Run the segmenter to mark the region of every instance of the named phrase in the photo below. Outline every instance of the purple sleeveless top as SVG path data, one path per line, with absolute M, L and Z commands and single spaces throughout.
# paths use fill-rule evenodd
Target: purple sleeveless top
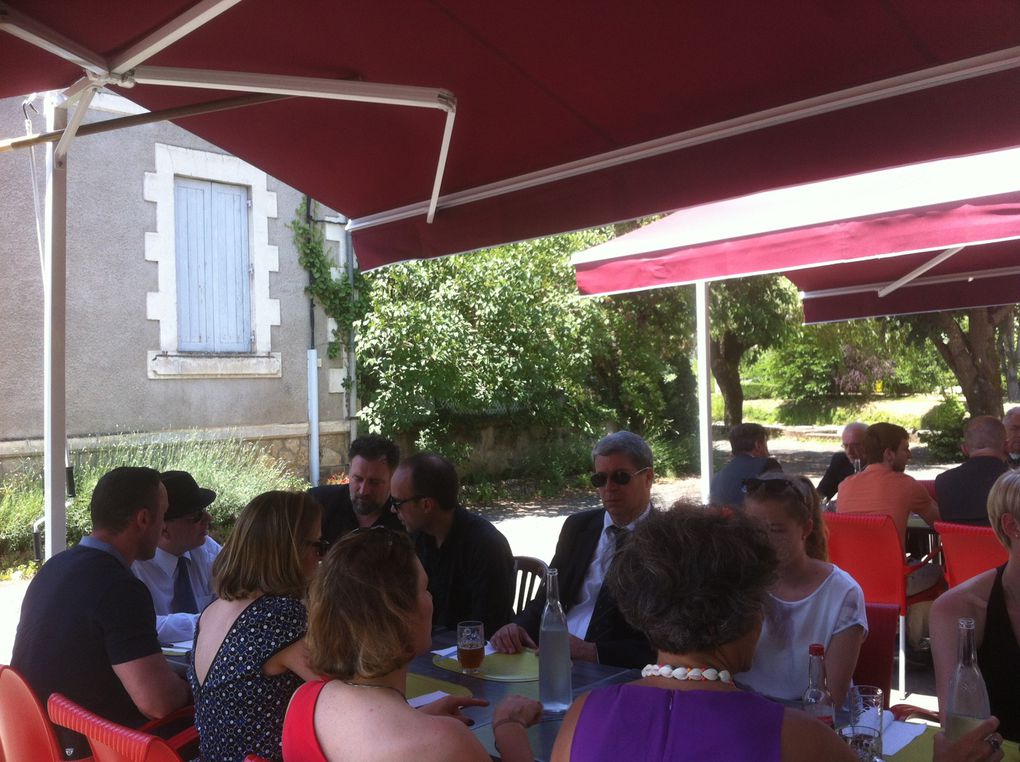
M 619 762 L 626 759 L 659 760 L 754 760 L 758 762 L 781 762 L 781 735 L 784 707 L 760 696 L 740 691 L 729 692 L 668 690 L 631 684 L 622 684 L 596 689 L 589 694 L 579 717 L 572 741 L 571 758 L 574 762 Z

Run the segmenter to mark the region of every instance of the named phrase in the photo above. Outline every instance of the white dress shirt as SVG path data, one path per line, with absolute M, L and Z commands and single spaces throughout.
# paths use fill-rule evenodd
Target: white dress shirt
M 172 643 L 194 639 L 195 627 L 199 614 L 183 613 L 170 613 L 170 606 L 174 592 L 174 578 L 179 558 L 158 547 L 153 558 L 145 561 L 135 561 L 132 565 L 132 571 L 148 588 L 152 597 L 156 615 L 157 634 L 161 643 Z M 212 586 L 211 571 L 212 563 L 222 547 L 208 535 L 203 545 L 182 554 L 190 560 L 188 574 L 199 613 L 216 598 Z
M 607 570 L 615 552 L 615 537 L 607 530 L 614 523 L 608 511 L 604 514 L 604 524 L 596 550 L 588 569 L 580 591 L 578 601 L 567 614 L 567 626 L 569 633 L 583 640 L 587 632 L 599 593 L 603 584 Z M 623 528 L 629 532 L 650 515 L 651 503 L 634 521 Z

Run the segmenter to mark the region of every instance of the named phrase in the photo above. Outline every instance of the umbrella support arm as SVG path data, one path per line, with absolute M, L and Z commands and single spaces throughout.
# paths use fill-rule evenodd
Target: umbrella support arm
M 930 260 L 904 275 L 895 281 L 877 291 L 879 297 L 885 297 L 902 287 L 953 256 L 964 248 L 964 246 L 956 246 L 948 249 L 935 256 Z

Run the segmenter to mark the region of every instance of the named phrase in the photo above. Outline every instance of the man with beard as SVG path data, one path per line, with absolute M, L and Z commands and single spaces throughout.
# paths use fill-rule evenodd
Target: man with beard
M 403 531 L 399 518 L 390 511 L 390 480 L 399 462 L 400 454 L 398 446 L 383 436 L 367 435 L 355 439 L 349 450 L 349 484 L 312 487 L 308 492 L 323 505 L 322 528 L 322 539 L 332 543 L 357 528 L 380 526 Z

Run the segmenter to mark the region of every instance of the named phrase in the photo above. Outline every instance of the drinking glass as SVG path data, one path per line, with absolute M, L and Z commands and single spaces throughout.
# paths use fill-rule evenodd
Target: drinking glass
M 457 653 L 462 673 L 467 674 L 473 674 L 479 672 L 484 656 L 485 643 L 483 622 L 478 621 L 464 621 L 457 624 Z
M 870 740 L 868 743 L 873 747 L 873 757 L 882 758 L 883 703 L 884 694 L 880 687 L 865 685 L 857 685 L 852 688 L 850 696 L 851 726 L 854 730 L 854 736 L 860 736 L 859 743 L 863 744 L 866 736 Z M 862 757 L 862 759 L 872 759 L 872 757 Z
M 855 753 L 861 762 L 874 762 L 881 759 L 881 733 L 874 728 L 865 726 L 848 725 L 840 729 L 839 734 Z

